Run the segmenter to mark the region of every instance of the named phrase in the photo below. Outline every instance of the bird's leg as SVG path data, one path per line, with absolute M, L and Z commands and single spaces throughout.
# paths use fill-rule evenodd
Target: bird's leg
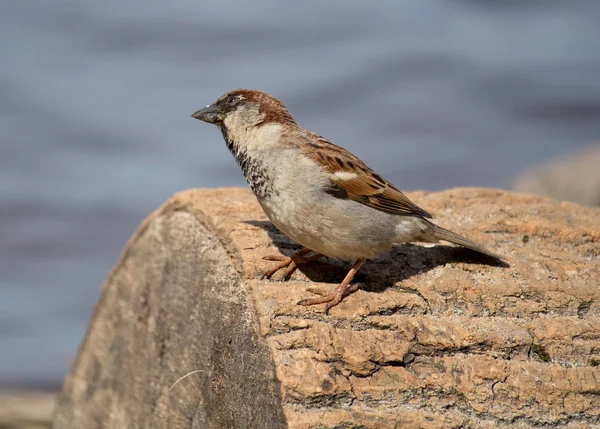
M 286 269 L 282 278 L 287 279 L 290 277 L 300 264 L 306 263 L 320 258 L 322 255 L 318 253 L 310 256 L 303 256 L 312 251 L 310 249 L 304 248 L 288 257 L 279 255 L 275 256 L 266 256 L 262 259 L 277 261 L 281 262 L 270 269 L 263 274 L 262 279 L 269 279 L 278 271 L 283 268 L 287 268 Z
M 350 283 L 360 268 L 367 259 L 361 258 L 354 264 L 340 285 L 337 286 L 334 293 L 316 298 L 309 298 L 301 300 L 296 304 L 306 306 L 326 303 L 325 312 L 340 303 L 343 297 L 357 290 L 359 286 L 355 285 L 350 285 Z

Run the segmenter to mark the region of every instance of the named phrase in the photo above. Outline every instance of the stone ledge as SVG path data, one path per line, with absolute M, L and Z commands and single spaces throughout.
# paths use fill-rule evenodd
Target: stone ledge
M 509 258 L 511 267 L 489 266 L 473 252 L 449 246 L 404 245 L 365 265 L 356 279 L 365 286 L 325 315 L 320 307 L 306 308 L 294 304 L 310 294 L 308 287 L 330 289 L 344 276 L 347 263 L 323 260 L 303 267 L 286 283 L 256 280 L 271 263 L 261 257 L 281 252 L 287 255 L 299 247 L 272 227 L 249 191 L 242 189 L 190 190 L 177 194 L 147 219 L 131 239 L 107 281 L 77 361 L 60 396 L 55 428 L 136 427 L 201 428 L 324 428 L 347 427 L 376 428 L 423 427 L 427 428 L 564 426 L 574 428 L 598 425 L 600 414 L 600 210 L 533 196 L 488 189 L 454 189 L 438 193 L 410 192 L 408 197 L 434 214 L 436 223 L 462 234 Z M 175 381 L 194 370 L 191 374 L 169 390 Z

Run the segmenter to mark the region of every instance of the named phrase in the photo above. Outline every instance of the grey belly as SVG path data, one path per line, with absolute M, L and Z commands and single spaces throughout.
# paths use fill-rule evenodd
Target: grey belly
M 329 196 L 317 198 L 313 196 L 304 199 L 297 196 L 293 200 L 289 198 L 279 198 L 268 201 L 259 201 L 266 214 L 282 233 L 303 246 L 327 256 L 352 261 L 362 258 L 374 258 L 392 247 L 395 241 L 395 228 L 398 221 L 398 217 L 375 210 L 354 201 L 335 198 Z

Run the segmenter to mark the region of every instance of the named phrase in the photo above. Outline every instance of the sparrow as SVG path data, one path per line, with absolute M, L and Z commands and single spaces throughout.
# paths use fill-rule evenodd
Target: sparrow
M 286 236 L 304 247 L 289 257 L 265 257 L 279 262 L 264 274 L 262 278 L 269 278 L 280 269 L 285 269 L 284 279 L 289 277 L 299 265 L 325 256 L 349 261 L 353 264 L 347 275 L 332 293 L 299 301 L 299 305 L 326 304 L 325 311 L 340 303 L 343 297 L 359 288 L 350 283 L 366 260 L 375 258 L 395 245 L 410 242 L 436 243 L 443 240 L 501 260 L 500 256 L 465 238 L 428 220 L 432 215 L 409 200 L 402 192 L 354 155 L 319 135 L 304 129 L 297 123 L 283 103 L 272 95 L 259 90 L 239 89 L 225 94 L 213 103 L 192 114 L 193 118 L 215 125 L 219 128 L 227 146 L 239 165 L 248 184 L 268 218 Z

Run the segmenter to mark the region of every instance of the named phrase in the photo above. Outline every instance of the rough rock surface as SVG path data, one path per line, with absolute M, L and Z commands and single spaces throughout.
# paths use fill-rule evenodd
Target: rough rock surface
M 600 207 L 600 144 L 596 144 L 568 156 L 555 159 L 542 166 L 533 169 L 521 175 L 515 180 L 513 187 L 514 191 L 538 194 L 559 200 L 565 200 L 588 206 Z
M 600 419 L 600 210 L 538 197 L 484 189 L 454 189 L 439 193 L 410 192 L 408 197 L 435 215 L 435 221 L 508 257 L 511 267 L 502 267 L 470 251 L 449 246 L 404 245 L 365 265 L 356 279 L 365 285 L 325 315 L 322 306 L 305 308 L 294 303 L 310 295 L 309 288 L 331 290 L 342 279 L 349 264 L 324 260 L 304 266 L 288 283 L 256 280 L 273 262 L 261 259 L 265 255 L 288 254 L 299 247 L 272 227 L 247 189 L 190 190 L 176 195 L 142 224 L 127 246 L 107 282 L 77 360 L 60 396 L 55 421 L 56 429 L 73 428 L 466 428 L 595 427 Z

